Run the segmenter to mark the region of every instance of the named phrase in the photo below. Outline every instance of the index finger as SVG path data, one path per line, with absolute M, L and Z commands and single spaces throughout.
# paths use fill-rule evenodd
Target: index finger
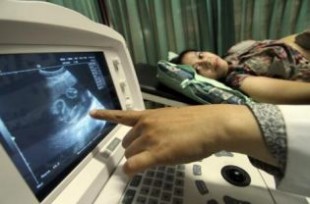
M 143 113 L 143 111 L 130 111 L 112 110 L 103 110 L 95 109 L 90 112 L 90 115 L 94 118 L 98 119 L 107 120 L 111 122 L 125 124 L 123 125 L 133 126 L 135 125 L 142 115 Z

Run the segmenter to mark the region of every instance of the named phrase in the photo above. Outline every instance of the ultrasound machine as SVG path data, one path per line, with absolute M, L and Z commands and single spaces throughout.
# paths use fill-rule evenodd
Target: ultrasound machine
M 91 109 L 145 110 L 144 103 L 135 70 L 126 43 L 121 35 L 109 27 L 93 22 L 80 14 L 68 9 L 44 2 L 32 1 L 0 0 L 0 7 L 0 166 L 0 204 L 33 204 L 37 203 L 72 204 L 112 204 L 116 203 L 155 204 L 186 204 L 191 203 L 200 204 L 231 204 L 308 203 L 305 198 L 277 191 L 273 177 L 251 165 L 246 155 L 229 152 L 219 152 L 203 160 L 175 166 L 158 166 L 129 178 L 122 172 L 122 165 L 125 160 L 121 141 L 130 128 L 126 126 L 93 119 L 88 115 Z

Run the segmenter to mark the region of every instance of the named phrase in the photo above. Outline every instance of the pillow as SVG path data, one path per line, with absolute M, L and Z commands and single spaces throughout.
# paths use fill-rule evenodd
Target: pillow
M 185 65 L 178 65 L 171 63 L 167 61 L 162 60 L 158 62 L 157 69 L 157 76 L 156 76 L 161 83 L 178 92 L 200 103 L 205 104 L 219 104 L 223 103 L 234 104 L 243 104 L 250 103 L 252 100 L 243 94 L 239 91 L 231 88 L 222 83 L 215 80 L 204 77 L 196 73 L 196 72 L 191 66 Z
M 178 54 L 174 52 L 170 51 L 168 53 L 168 60 L 170 61 L 174 58 L 178 57 Z

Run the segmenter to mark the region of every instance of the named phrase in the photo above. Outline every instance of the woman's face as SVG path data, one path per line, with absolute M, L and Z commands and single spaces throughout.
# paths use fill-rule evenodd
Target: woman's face
M 212 53 L 208 52 L 200 52 L 190 51 L 183 56 L 182 60 L 182 64 L 190 65 L 195 69 L 197 73 L 203 76 L 214 79 L 219 79 L 225 77 L 227 73 L 228 69 L 228 63 L 224 60 L 218 56 Z

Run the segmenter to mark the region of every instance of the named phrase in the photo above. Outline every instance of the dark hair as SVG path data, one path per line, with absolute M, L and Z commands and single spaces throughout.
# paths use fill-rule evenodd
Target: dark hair
M 182 64 L 183 57 L 189 52 L 196 52 L 199 50 L 195 49 L 187 49 L 185 50 L 180 53 L 179 54 L 178 56 L 170 60 L 171 63 L 178 64 Z

